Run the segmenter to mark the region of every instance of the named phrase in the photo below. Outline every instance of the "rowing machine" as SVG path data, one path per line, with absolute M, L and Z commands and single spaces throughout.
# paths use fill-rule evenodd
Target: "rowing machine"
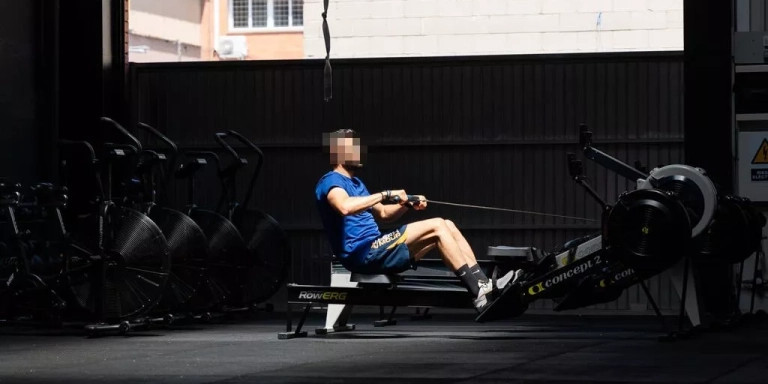
M 706 257 L 710 260 L 718 258 L 724 263 L 741 261 L 759 249 L 760 232 L 765 223 L 746 199 L 733 196 L 718 196 L 717 189 L 702 169 L 676 164 L 653 169 L 650 173 L 630 166 L 592 147 L 591 132 L 582 124 L 580 134 L 581 144 L 586 157 L 611 170 L 636 182 L 637 190 L 623 193 L 614 206 L 607 205 L 586 182 L 581 162 L 572 154 L 568 155 L 570 176 L 603 206 L 603 234 L 587 242 L 589 251 L 581 252 L 582 257 L 558 255 L 555 260 L 567 260 L 567 264 L 543 263 L 550 268 L 543 276 L 541 271 L 523 279 L 522 284 L 508 287 L 488 310 L 478 316 L 477 321 L 488 321 L 508 317 L 518 312 L 514 307 L 525 306 L 540 296 L 557 299 L 556 311 L 576 308 L 616 300 L 625 288 L 640 283 L 657 315 L 661 314 L 643 281 L 666 270 L 681 299 L 680 330 L 684 313 L 695 328 L 701 324 L 696 282 L 690 275 L 690 257 L 696 261 Z
M 582 125 L 580 135 L 584 156 L 636 182 L 636 189 L 622 193 L 614 205 L 607 204 L 587 183 L 581 163 L 569 154 L 569 168 L 572 178 L 588 192 L 603 208 L 602 233 L 569 242 L 560 251 L 543 255 L 537 254 L 517 267 L 525 270 L 522 276 L 515 284 L 505 287 L 498 297 L 474 320 L 484 322 L 517 316 L 525 312 L 531 302 L 543 298 L 555 299 L 557 312 L 615 300 L 628 286 L 640 284 L 657 314 L 662 316 L 643 280 L 668 270 L 681 298 L 681 321 L 684 310 L 693 326 L 701 324 L 694 280 L 689 278 L 689 256 L 696 253 L 699 246 L 695 240 L 712 233 L 713 219 L 718 211 L 718 196 L 716 188 L 703 170 L 685 165 L 670 165 L 654 169 L 650 172 L 630 166 L 592 147 L 591 132 Z M 451 286 L 423 286 L 410 284 L 405 274 L 394 276 L 368 276 L 332 271 L 331 287 L 288 285 L 289 304 L 306 304 L 304 314 L 296 331 L 292 331 L 289 313 L 288 331 L 280 334 L 280 339 L 307 335 L 299 331 L 313 303 L 328 303 L 327 324 L 316 333 L 355 329 L 347 323 L 352 305 L 368 305 L 469 307 L 464 290 L 454 281 L 445 283 Z M 746 225 L 751 233 L 760 233 L 753 228 L 766 224 L 753 219 Z M 505 248 L 521 250 L 526 248 L 490 247 L 488 255 Z M 750 205 L 742 199 L 740 207 L 746 211 Z
M 681 317 L 683 308 L 687 313 L 693 327 L 701 324 L 695 278 L 689 278 L 693 264 L 716 264 L 726 268 L 732 264 L 741 264 L 740 269 L 747 258 L 761 250 L 762 229 L 766 224 L 765 218 L 755 207 L 749 199 L 721 193 L 703 170 L 685 165 L 669 165 L 653 169 L 646 177 L 645 170 L 638 166 L 636 170 L 596 149 L 592 145 L 592 132 L 584 125 L 580 125 L 580 142 L 585 156 L 629 179 L 636 182 L 638 189 L 654 188 L 674 193 L 685 207 L 691 221 L 691 241 L 685 251 L 685 258 L 668 270 L 672 283 L 681 299 Z M 643 262 L 642 258 L 624 252 L 623 256 L 629 265 L 635 262 Z M 615 228 L 611 223 L 607 223 L 608 228 Z
M 683 165 L 673 165 L 656 169 L 649 174 L 628 165 L 592 147 L 591 133 L 583 124 L 580 128 L 580 142 L 585 156 L 603 166 L 637 183 L 637 190 L 624 192 L 613 206 L 606 203 L 589 184 L 583 174 L 583 166 L 574 154 L 567 154 L 570 176 L 592 196 L 603 209 L 602 220 L 602 234 L 585 243 L 586 248 L 575 256 L 558 255 L 555 262 L 546 273 L 527 277 L 520 285 L 508 287 L 494 303 L 475 320 L 482 322 L 509 317 L 510 306 L 524 305 L 536 299 L 546 297 L 558 301 L 555 311 L 577 308 L 615 300 L 629 286 L 640 284 L 657 314 L 661 314 L 643 281 L 678 264 L 691 248 L 691 238 L 700 233 L 709 225 L 713 215 L 716 190 L 702 170 Z M 673 270 L 673 282 L 682 283 L 681 296 L 687 298 L 688 293 L 695 295 L 695 289 L 688 281 L 686 273 L 680 273 L 676 266 Z M 698 307 L 694 300 L 682 299 L 692 323 L 699 325 Z M 561 259 L 567 262 L 558 264 Z
M 522 283 L 508 286 L 490 307 L 475 319 L 482 322 L 517 316 L 525 312 L 529 303 L 542 298 L 560 299 L 556 310 L 564 310 L 616 299 L 623 289 L 661 271 L 669 262 L 637 269 L 625 266 L 614 257 L 602 236 L 592 236 L 569 242 L 561 251 L 542 256 L 534 248 L 490 247 L 488 254 L 493 257 L 498 271 L 521 268 L 526 271 L 521 279 Z M 293 304 L 304 304 L 305 308 L 297 328 L 293 330 L 289 311 L 286 331 L 279 334 L 282 339 L 307 336 L 300 330 L 313 303 L 328 305 L 325 327 L 317 330 L 317 335 L 355 329 L 348 321 L 353 305 L 360 305 L 470 308 L 466 291 L 451 272 L 444 268 L 441 260 L 421 260 L 419 271 L 409 271 L 399 275 L 362 275 L 350 273 L 337 264 L 332 265 L 331 286 L 316 286 L 288 285 L 288 309 Z M 690 238 L 690 222 L 682 204 L 670 193 L 654 189 L 647 189 L 623 194 L 615 208 L 606 207 L 605 217 L 624 230 L 639 231 L 655 243 L 678 242 L 678 238 Z M 657 209 L 656 215 L 665 218 L 648 223 L 633 223 L 646 227 L 636 228 L 623 222 L 645 208 Z M 654 257 L 665 258 L 672 260 L 680 254 L 675 246 Z M 628 248 L 638 239 L 624 238 L 622 250 Z M 482 267 L 491 273 L 488 262 L 481 262 Z M 658 253 L 661 247 L 652 247 Z M 582 179 L 581 184 L 590 189 Z
M 434 307 L 453 308 L 472 308 L 470 296 L 452 271 L 446 267 L 443 261 L 438 259 L 423 259 L 419 261 L 417 270 L 411 270 L 395 275 L 369 275 L 348 272 L 338 261 L 331 262 L 331 285 L 325 286 L 287 284 L 287 330 L 278 334 L 280 339 L 288 339 L 308 335 L 301 329 L 312 306 L 316 304 L 327 305 L 325 325 L 314 332 L 321 336 L 329 333 L 354 330 L 355 326 L 348 322 L 354 306 L 368 305 L 379 306 L 430 308 Z M 503 273 L 513 269 L 530 268 L 539 261 L 539 250 L 531 247 L 500 247 L 488 250 L 491 260 L 478 262 L 487 275 Z M 293 329 L 290 309 L 292 305 L 304 305 L 304 310 L 297 327 Z

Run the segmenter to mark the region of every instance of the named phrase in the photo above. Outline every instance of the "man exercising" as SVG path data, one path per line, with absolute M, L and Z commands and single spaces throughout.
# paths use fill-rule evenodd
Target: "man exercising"
M 471 295 L 476 309 L 481 312 L 490 302 L 491 294 L 517 279 L 518 271 L 512 271 L 492 283 L 479 266 L 470 246 L 453 222 L 440 218 L 434 218 L 403 225 L 391 232 L 382 235 L 376 221 L 387 223 L 398 220 L 408 209 L 425 210 L 428 202 L 424 196 L 418 194 L 419 202 L 409 202 L 405 189 L 389 190 L 371 194 L 361 180 L 355 176 L 356 171 L 362 168 L 360 141 L 353 130 L 339 130 L 324 135 L 324 144 L 329 152 L 332 170 L 321 177 L 315 188 L 315 198 L 326 233 L 333 251 L 344 267 L 353 272 L 368 274 L 393 274 L 416 268 L 419 260 L 432 249 L 437 248 L 443 260 L 460 279 Z M 385 206 L 382 202 L 398 203 Z

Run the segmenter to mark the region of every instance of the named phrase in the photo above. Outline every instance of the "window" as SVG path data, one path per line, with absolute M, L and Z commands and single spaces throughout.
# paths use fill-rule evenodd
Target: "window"
M 303 26 L 303 12 L 304 0 L 230 0 L 230 23 L 234 29 L 250 29 L 299 28 Z

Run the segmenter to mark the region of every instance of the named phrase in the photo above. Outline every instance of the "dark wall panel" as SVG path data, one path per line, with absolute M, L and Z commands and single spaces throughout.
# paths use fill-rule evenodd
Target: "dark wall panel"
M 36 105 L 38 101 L 35 76 L 36 64 L 36 4 L 31 1 L 15 2 L 5 1 L 0 3 L 0 85 L 0 148 L 3 157 L 0 161 L 0 177 L 7 177 L 25 183 L 37 181 L 38 175 L 38 165 Z
M 273 215 L 290 234 L 294 253 L 293 281 L 305 283 L 327 283 L 329 253 L 311 195 L 317 179 L 330 168 L 320 148 L 321 133 L 340 128 L 353 128 L 360 132 L 369 148 L 366 168 L 360 175 L 372 191 L 398 187 L 439 200 L 560 214 L 598 219 L 599 207 L 567 177 L 566 152 L 578 152 L 578 123 L 585 122 L 595 130 L 595 140 L 602 149 L 632 164 L 637 159 L 650 167 L 683 161 L 683 62 L 681 52 L 663 53 L 443 58 L 334 60 L 334 99 L 328 104 L 322 100 L 322 61 L 241 62 L 237 63 L 132 64 L 134 120 L 153 124 L 185 148 L 219 150 L 213 140 L 213 132 L 233 129 L 245 134 L 263 148 L 267 159 L 256 190 L 255 206 Z M 488 245 L 530 245 L 552 251 L 571 238 L 598 231 L 598 223 L 529 215 L 504 213 L 433 205 L 425 212 L 411 213 L 406 221 L 438 216 L 453 219 L 463 230 L 480 258 Z M 585 169 L 599 192 L 612 202 L 630 183 L 588 162 Z M 646 303 L 638 291 L 630 290 L 619 301 L 599 307 L 607 309 L 637 309 Z M 218 194 L 214 173 L 208 172 L 199 204 L 214 205 Z M 661 277 L 652 284 L 665 308 L 676 306 L 667 281 Z M 175 194 L 183 205 L 184 188 L 180 185 Z
M 733 138 L 732 91 L 733 62 L 732 55 L 733 27 L 732 22 L 733 2 L 709 0 L 703 1 L 686 0 L 684 8 L 685 29 L 684 34 L 685 51 L 684 58 L 686 71 L 685 76 L 686 84 L 685 93 L 687 100 L 684 111 L 686 122 L 686 160 L 698 163 L 709 171 L 710 177 L 727 193 L 733 191 L 733 181 L 734 159 L 731 146 Z

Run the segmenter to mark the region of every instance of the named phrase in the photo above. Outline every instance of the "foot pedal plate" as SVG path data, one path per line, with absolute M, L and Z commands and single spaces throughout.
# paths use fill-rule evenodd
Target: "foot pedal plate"
M 504 319 L 518 316 L 525 312 L 528 306 L 527 304 L 523 304 L 521 300 L 520 284 L 513 284 L 504 288 L 499 296 L 487 305 L 487 307 L 475 317 L 475 321 L 480 323 Z

